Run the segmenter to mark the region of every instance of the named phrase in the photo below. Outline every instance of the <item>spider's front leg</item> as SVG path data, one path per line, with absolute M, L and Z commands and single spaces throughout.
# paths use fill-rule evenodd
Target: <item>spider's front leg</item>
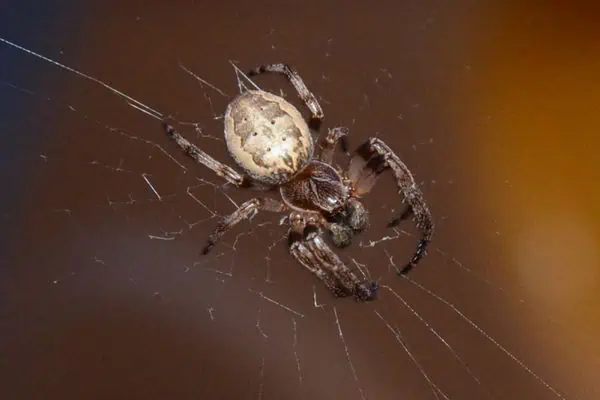
M 250 184 L 250 180 L 246 177 L 227 165 L 216 160 L 183 137 L 167 120 L 163 120 L 163 127 L 167 135 L 176 142 L 177 146 L 198 163 L 203 165 L 212 170 L 218 175 L 237 187 L 246 186 Z
M 260 210 L 274 212 L 283 212 L 287 210 L 287 207 L 282 203 L 276 200 L 268 198 L 254 198 L 244 203 L 235 211 L 221 221 L 210 236 L 202 252 L 203 254 L 207 254 L 225 233 L 239 223 L 239 222 L 253 218 Z
M 293 257 L 301 264 L 321 280 L 330 291 L 337 297 L 343 297 L 352 294 L 345 291 L 337 285 L 336 281 L 324 269 L 316 258 L 314 254 L 311 253 L 306 244 L 304 232 L 306 227 L 306 222 L 302 216 L 297 213 L 293 213 L 290 217 L 290 223 L 291 227 L 288 240 L 289 250 Z
M 302 215 L 295 213 L 290 217 L 291 226 L 290 237 L 290 253 L 306 268 L 318 277 L 337 298 L 352 295 L 359 301 L 368 301 L 376 298 L 380 282 L 373 282 L 359 279 L 355 273 L 347 266 L 343 262 L 329 247 L 323 240 L 319 231 L 316 226 L 305 236 L 306 221 Z
M 421 232 L 421 238 L 418 243 L 415 253 L 407 265 L 399 271 L 402 275 L 407 273 L 425 256 L 427 247 L 433 236 L 434 230 L 434 225 L 431 214 L 426 202 L 409 169 L 391 149 L 380 138 L 370 138 L 356 150 L 355 155 L 351 160 L 348 172 L 349 177 L 353 183 L 356 195 L 361 196 L 369 192 L 380 174 L 387 169 L 391 169 L 396 179 L 398 187 L 409 207 L 399 218 L 394 219 L 390 225 L 395 224 L 413 214 L 416 221 L 416 225 Z
M 279 63 L 279 64 L 262 65 L 248 72 L 248 76 L 253 76 L 268 72 L 284 74 L 297 91 L 299 96 L 310 110 L 312 115 L 311 123 L 310 124 L 313 129 L 318 130 L 322 122 L 324 115 L 322 108 L 313 94 L 308 89 L 297 71 L 292 67 L 286 64 Z

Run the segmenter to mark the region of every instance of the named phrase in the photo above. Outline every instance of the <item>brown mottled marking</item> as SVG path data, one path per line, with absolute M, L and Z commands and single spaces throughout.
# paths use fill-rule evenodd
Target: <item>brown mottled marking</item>
M 280 184 L 287 181 L 304 167 L 312 157 L 314 150 L 314 145 L 308 126 L 297 109 L 283 98 L 264 91 L 246 91 L 234 99 L 229 105 L 225 114 L 225 138 L 229 152 L 240 167 L 244 169 L 253 179 L 270 184 Z

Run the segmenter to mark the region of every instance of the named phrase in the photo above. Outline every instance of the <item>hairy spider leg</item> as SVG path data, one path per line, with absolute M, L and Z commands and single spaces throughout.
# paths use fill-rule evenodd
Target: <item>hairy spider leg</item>
M 295 259 L 320 279 L 333 294 L 338 297 L 345 297 L 353 294 L 357 301 L 368 301 L 373 300 L 377 297 L 379 282 L 359 279 L 355 272 L 347 266 L 323 240 L 317 222 L 313 221 L 308 224 L 304 217 L 299 213 L 293 213 L 290 218 L 291 227 L 289 239 L 290 245 L 289 251 Z
M 269 198 L 254 198 L 243 203 L 239 208 L 229 215 L 222 219 L 208 239 L 207 243 L 203 249 L 202 254 L 206 255 L 211 250 L 224 234 L 240 222 L 242 221 L 251 219 L 260 211 L 279 212 L 279 213 L 287 211 L 287 207 L 282 202 Z
M 289 220 L 291 226 L 288 238 L 289 251 L 296 260 L 323 282 L 328 289 L 332 293 L 337 297 L 342 297 L 349 296 L 351 293 L 338 286 L 335 280 L 324 268 L 321 262 L 310 251 L 306 245 L 306 241 L 304 233 L 307 224 L 305 219 L 298 213 L 292 213 Z
M 268 72 L 284 74 L 296 90 L 299 96 L 309 109 L 312 115 L 310 123 L 310 127 L 318 131 L 324 118 L 324 113 L 314 94 L 309 91 L 299 74 L 294 68 L 286 64 L 279 63 L 277 64 L 273 64 L 261 65 L 258 67 L 249 71 L 247 76 L 254 76 Z
M 372 137 L 357 149 L 350 162 L 348 170 L 349 179 L 353 182 L 355 193 L 359 197 L 366 194 L 371 190 L 380 174 L 390 168 L 396 179 L 398 188 L 411 211 L 404 210 L 400 217 L 393 220 L 390 225 L 396 224 L 401 220 L 407 218 L 412 214 L 415 218 L 417 228 L 421 231 L 421 237 L 417 244 L 416 250 L 411 259 L 398 273 L 405 275 L 425 256 L 427 247 L 434 234 L 434 225 L 430 211 L 425 201 L 421 191 L 416 184 L 412 175 L 407 167 L 385 142 L 378 138 Z
M 235 170 L 227 165 L 216 160 L 183 137 L 167 120 L 163 120 L 163 127 L 167 136 L 174 140 L 179 148 L 198 163 L 212 170 L 219 176 L 223 178 L 228 182 L 238 187 L 250 186 L 250 178 L 239 173 Z

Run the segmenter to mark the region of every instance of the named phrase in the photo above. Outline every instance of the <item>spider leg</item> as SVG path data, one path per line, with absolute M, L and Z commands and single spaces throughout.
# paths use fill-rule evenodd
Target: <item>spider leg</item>
M 223 178 L 228 182 L 238 187 L 250 185 L 250 180 L 246 177 L 227 165 L 216 160 L 183 137 L 167 120 L 163 120 L 163 127 L 167 135 L 176 142 L 177 146 L 198 163 L 203 165 L 212 170 L 219 176 Z
M 354 271 L 350 269 L 324 241 L 319 232 L 313 232 L 307 239 L 308 248 L 338 280 L 338 284 L 353 293 L 358 301 L 366 301 L 375 299 L 379 286 L 378 280 L 373 282 L 359 279 Z
M 246 220 L 253 218 L 260 210 L 274 212 L 283 212 L 287 210 L 287 207 L 282 203 L 276 200 L 268 198 L 254 198 L 244 203 L 235 211 L 226 217 L 222 219 L 208 239 L 207 243 L 202 252 L 204 255 L 208 253 L 220 239 L 224 234 L 240 222 Z
M 348 128 L 344 127 L 336 127 L 329 130 L 323 141 L 322 146 L 321 152 L 319 156 L 320 160 L 328 164 L 332 164 L 335 148 L 339 141 L 345 137 L 348 133 Z
M 310 124 L 313 129 L 318 130 L 324 117 L 323 110 L 315 97 L 307 88 L 297 71 L 292 67 L 286 64 L 279 63 L 277 64 L 262 65 L 248 72 L 248 76 L 255 76 L 267 72 L 271 72 L 284 74 L 297 91 L 299 96 L 310 110 L 312 115 L 312 118 Z
M 434 231 L 434 225 L 431 214 L 421 191 L 416 184 L 412 175 L 408 168 L 392 150 L 380 138 L 370 138 L 357 149 L 350 163 L 348 174 L 354 185 L 355 194 L 360 196 L 369 192 L 380 174 L 387 169 L 391 169 L 396 179 L 398 187 L 410 209 L 404 211 L 399 218 L 394 219 L 390 224 L 394 225 L 413 214 L 416 221 L 416 225 L 421 232 L 421 238 L 417 244 L 416 251 L 407 265 L 399 273 L 406 274 L 425 256 L 427 247 L 432 238 Z
M 290 253 L 306 268 L 321 279 L 334 296 L 341 297 L 352 295 L 359 301 L 367 301 L 375 299 L 380 283 L 362 280 L 336 255 L 322 239 L 319 229 L 314 229 L 305 236 L 304 231 L 307 225 L 305 220 L 300 214 L 295 214 L 291 217 L 290 248 Z
M 298 214 L 293 214 L 290 219 L 291 227 L 289 237 L 289 251 L 296 260 L 321 280 L 330 291 L 337 297 L 344 297 L 352 294 L 338 286 L 334 278 L 328 274 L 314 254 L 308 248 L 305 240 L 304 233 L 306 226 L 306 222 L 303 217 Z

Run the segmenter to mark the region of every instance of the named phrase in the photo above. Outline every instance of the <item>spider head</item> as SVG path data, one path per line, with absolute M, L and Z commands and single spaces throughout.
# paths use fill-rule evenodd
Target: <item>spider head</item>
M 344 207 L 347 199 L 347 190 L 338 172 L 332 166 L 320 161 L 312 160 L 306 167 L 285 184 L 281 186 L 280 191 L 283 201 L 291 208 L 298 211 L 311 211 L 320 212 L 330 215 L 335 213 Z

